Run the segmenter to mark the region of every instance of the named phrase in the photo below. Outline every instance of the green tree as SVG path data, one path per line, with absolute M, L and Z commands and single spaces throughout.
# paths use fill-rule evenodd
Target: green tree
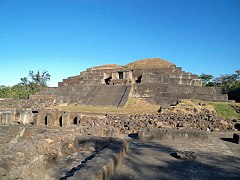
M 214 77 L 214 76 L 210 74 L 206 74 L 202 73 L 199 77 L 201 80 L 202 78 L 203 84 L 203 85 L 209 87 L 214 86 L 214 82 L 213 84 L 212 80 Z
M 215 86 L 222 87 L 223 93 L 227 93 L 229 97 L 230 100 L 237 100 L 235 101 L 240 102 L 240 70 L 236 70 L 234 74 L 226 75 L 222 75 L 214 79 L 213 81 L 215 85 Z
M 231 74 L 221 75 L 218 77 L 214 78 L 214 76 L 207 74 L 202 73 L 199 77 L 203 80 L 203 85 L 209 87 L 215 86 L 216 87 L 221 87 L 223 93 L 228 94 L 229 99 L 231 100 L 235 100 L 236 102 L 240 102 L 240 70 L 236 70 L 235 73 Z
M 40 71 L 39 71 L 36 73 L 32 72 L 34 71 L 29 71 L 29 76 L 30 80 L 26 77 L 24 77 L 20 79 L 21 81 L 20 83 L 15 85 L 11 87 L 7 86 L 0 86 L 0 98 L 14 98 L 25 99 L 29 98 L 30 95 L 34 94 L 38 91 L 39 91 L 41 87 L 46 87 L 47 85 L 48 80 L 49 82 L 51 75 L 45 70 L 40 73 Z
M 47 82 L 50 81 L 51 75 L 45 70 L 40 73 L 39 69 L 37 72 L 38 73 L 33 73 L 35 72 L 30 70 L 29 73 L 29 75 L 28 75 L 30 79 L 30 81 L 27 77 L 21 78 L 21 84 L 24 84 L 22 85 L 27 84 L 34 83 L 41 86 L 47 86 Z
M 2 85 L 1 87 L 0 85 L 0 97 L 3 98 L 17 98 L 15 93 L 10 86 L 6 86 Z
M 220 76 L 215 78 L 213 81 L 215 85 L 215 86 L 219 86 L 223 88 L 223 92 L 226 93 L 232 88 L 230 87 L 234 87 L 238 86 L 240 78 L 240 76 L 239 71 L 235 71 L 237 72 L 233 74 L 221 75 Z

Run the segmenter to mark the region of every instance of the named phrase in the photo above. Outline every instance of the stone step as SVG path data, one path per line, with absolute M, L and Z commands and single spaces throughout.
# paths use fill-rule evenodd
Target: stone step
M 120 103 L 122 107 L 124 105 L 125 105 L 127 101 L 125 100 L 129 98 L 124 98 L 124 96 L 128 97 L 128 96 L 130 92 L 130 86 L 125 85 L 125 86 L 104 85 L 100 85 L 91 91 L 85 99 L 83 99 L 82 103 L 86 105 L 105 106 L 113 106 L 118 107 Z

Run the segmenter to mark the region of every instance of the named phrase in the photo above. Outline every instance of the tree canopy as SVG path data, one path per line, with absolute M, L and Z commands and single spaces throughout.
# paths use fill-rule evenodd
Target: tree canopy
M 205 74 L 203 73 L 199 76 L 203 81 L 204 86 L 211 87 L 209 86 L 214 86 L 213 82 L 210 81 L 214 78 L 214 76 L 210 74 Z
M 29 71 L 29 75 L 27 76 L 31 79 L 30 80 L 26 77 L 20 78 L 21 82 L 11 87 L 2 85 L 0 87 L 0 98 L 12 98 L 25 99 L 29 98 L 30 95 L 34 94 L 38 91 L 39 91 L 41 87 L 45 87 L 47 86 L 47 82 L 50 81 L 51 75 L 45 70 L 41 72 L 39 71 L 36 72 L 38 73 L 34 73 L 34 71 Z
M 221 75 L 219 77 L 215 77 L 209 74 L 204 74 L 202 73 L 199 77 L 203 80 L 203 84 L 206 86 L 222 87 L 222 92 L 228 94 L 229 99 L 231 100 L 235 100 L 236 102 L 240 102 L 240 70 L 238 70 L 234 72 L 236 73 L 231 74 Z

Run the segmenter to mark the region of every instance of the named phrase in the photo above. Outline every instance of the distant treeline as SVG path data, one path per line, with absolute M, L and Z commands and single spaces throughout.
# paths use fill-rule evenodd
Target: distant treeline
M 25 77 L 21 78 L 21 82 L 13 86 L 7 86 L 1 85 L 0 88 L 0 98 L 9 98 L 24 99 L 28 99 L 30 95 L 34 94 L 38 91 L 39 91 L 41 87 L 45 87 L 47 86 L 47 82 L 50 81 L 50 75 L 45 69 L 44 71 L 35 73 L 33 71 L 29 71 L 29 75 L 27 76 L 30 78 Z
M 222 87 L 222 90 L 224 94 L 228 94 L 229 99 L 231 100 L 235 100 L 236 102 L 240 102 L 240 70 L 236 70 L 234 74 L 221 75 L 218 77 L 214 77 L 213 75 L 207 74 L 202 73 L 199 77 L 203 80 L 204 86 L 211 87 Z

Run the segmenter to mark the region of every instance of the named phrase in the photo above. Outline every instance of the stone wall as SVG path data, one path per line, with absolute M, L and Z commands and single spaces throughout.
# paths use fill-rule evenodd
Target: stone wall
M 52 97 L 56 102 L 57 103 L 76 103 L 84 99 L 91 91 L 97 87 L 97 85 L 91 84 L 92 85 L 66 86 L 61 86 L 57 88 L 53 88 L 45 87 L 47 88 L 42 88 L 40 92 L 38 92 L 34 95 L 29 98 L 31 99 L 38 99 L 38 97 L 41 99 L 45 97 L 43 96 Z
M 91 85 L 102 84 L 106 84 L 105 79 L 109 78 L 111 77 L 113 72 L 118 71 L 120 71 L 124 68 L 118 65 L 114 65 L 113 67 L 108 67 L 106 64 L 105 66 L 101 66 L 97 67 L 89 68 L 85 71 L 81 72 L 80 75 L 71 77 L 66 78 L 68 79 L 63 79 L 63 81 L 58 83 L 58 86 L 67 86 L 86 85 Z
M 21 110 L 38 109 L 42 109 L 56 105 L 56 100 L 54 99 L 39 99 L 35 98 L 37 99 L 10 99 L 0 100 L 0 110 Z
M 221 88 L 211 87 L 205 87 L 185 85 L 175 85 L 156 83 L 138 83 L 133 86 L 133 97 L 141 98 L 146 100 L 151 103 L 160 104 L 170 104 L 175 102 L 179 99 L 196 99 L 210 101 L 227 101 L 229 97 L 225 94 L 222 94 Z M 43 88 L 41 91 L 30 97 L 32 99 L 41 99 L 52 100 L 57 103 L 68 103 L 72 104 L 76 103 L 86 105 L 104 105 L 104 102 L 108 102 L 110 100 L 115 100 L 116 102 L 120 102 L 120 97 L 122 97 L 123 93 L 120 89 L 124 88 L 127 85 L 115 85 L 117 86 L 109 85 L 83 85 L 79 86 L 63 86 L 56 88 Z M 112 106 L 116 106 L 119 104 L 109 103 L 105 103 L 105 105 Z M 93 98 L 98 96 L 99 101 Z M 115 88 L 120 90 L 118 91 L 114 91 Z M 108 89 L 113 89 L 109 93 Z
M 0 113 L 0 125 L 4 125 L 17 124 L 32 124 L 33 120 L 33 115 L 34 115 L 31 110 L 1 110 Z
M 170 104 L 176 102 L 177 99 L 196 99 L 210 101 L 226 101 L 228 100 L 228 96 L 221 93 L 221 88 L 211 87 L 204 87 L 181 85 L 165 85 L 163 84 L 161 85 L 157 83 L 141 83 L 143 84 L 138 84 L 134 85 L 133 97 L 141 98 L 146 100 L 151 103 L 160 104 Z
M 0 125 L 10 124 L 12 120 L 12 112 L 10 111 L 0 111 Z
M 179 85 L 201 86 L 202 86 L 202 81 L 198 76 L 191 73 L 182 71 L 181 68 L 179 68 L 175 67 L 175 69 L 169 68 L 163 68 L 139 69 L 133 69 L 133 74 L 135 78 L 142 76 L 142 83 L 158 83 L 162 84 Z

